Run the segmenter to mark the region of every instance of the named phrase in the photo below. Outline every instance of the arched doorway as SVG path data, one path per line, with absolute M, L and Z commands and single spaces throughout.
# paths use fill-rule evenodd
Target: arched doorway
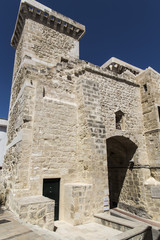
M 130 139 L 122 136 L 115 136 L 108 139 L 107 140 L 107 151 L 108 171 L 109 190 L 110 200 L 110 208 L 114 208 L 118 206 L 119 200 L 120 195 L 123 189 L 123 185 L 127 170 L 132 167 L 134 162 L 133 158 L 135 151 L 136 153 L 137 145 L 133 143 Z

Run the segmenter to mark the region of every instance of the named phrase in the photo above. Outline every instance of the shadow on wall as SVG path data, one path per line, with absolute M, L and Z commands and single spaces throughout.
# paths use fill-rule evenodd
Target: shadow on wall
M 126 174 L 128 168 L 133 167 L 132 162 L 133 164 L 133 157 L 136 151 L 137 147 L 138 146 L 134 143 L 128 138 L 121 136 L 115 136 L 108 139 L 107 140 L 107 151 L 108 171 L 109 190 L 110 200 L 110 208 L 114 208 L 117 207 L 119 201 L 119 197 L 122 190 L 123 184 Z

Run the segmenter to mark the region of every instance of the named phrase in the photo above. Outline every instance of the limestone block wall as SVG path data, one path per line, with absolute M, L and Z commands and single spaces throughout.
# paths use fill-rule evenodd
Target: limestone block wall
M 107 161 L 105 135 L 105 129 L 104 125 L 102 121 L 99 103 L 99 94 L 97 86 L 93 79 L 87 80 L 86 79 L 85 73 L 77 79 L 77 89 L 78 111 L 78 169 L 80 169 L 84 180 L 84 177 L 88 183 L 92 183 L 93 185 L 92 205 L 95 213 L 104 211 L 104 202 L 106 198 L 108 201 L 108 192 L 107 169 Z
M 93 214 L 109 210 L 109 205 L 114 194 L 110 191 L 113 183 L 113 193 L 117 182 L 121 181 L 120 192 L 115 191 L 115 195 L 119 194 L 116 204 L 121 207 L 139 215 L 153 218 L 158 203 L 149 195 L 147 182 L 151 175 L 155 177 L 155 181 L 159 180 L 158 170 L 152 169 L 148 165 L 159 164 L 159 123 L 157 107 L 160 103 L 158 91 L 159 87 L 159 76 L 150 70 L 140 74 L 137 78 L 129 71 L 119 74 L 99 67 L 78 59 L 79 45 L 78 39 L 83 35 L 85 28 L 77 23 L 73 26 L 68 25 L 63 18 L 51 23 L 51 16 L 44 14 L 44 5 L 29 6 L 24 2 L 20 9 L 22 15 L 25 8 L 27 16 L 19 16 L 12 43 L 16 50 L 15 62 L 9 115 L 8 142 L 4 165 L 4 171 L 8 205 L 11 206 L 14 199 L 43 195 L 43 179 L 60 179 L 60 219 L 66 219 L 75 224 L 86 222 L 92 219 Z M 155 204 L 153 209 L 149 205 L 150 203 Z M 29 205 L 27 209 L 27 213 L 31 210 Z M 67 20 L 74 25 L 73 20 Z M 67 31 L 72 31 L 70 37 Z M 37 6 L 41 7 L 37 13 Z M 153 84 L 155 91 L 151 88 Z M 146 87 L 148 90 L 146 95 Z
M 43 186 L 43 179 L 50 178 L 61 178 L 60 191 L 60 218 L 63 218 L 63 205 L 65 204 L 65 200 L 62 196 L 64 191 L 63 186 L 67 181 L 79 181 L 79 175 L 76 171 L 77 167 L 76 165 L 77 137 L 77 127 L 76 104 L 74 101 L 75 98 L 73 90 L 74 90 L 73 83 L 71 83 L 66 79 L 58 78 L 51 70 L 50 72 L 41 74 L 37 83 L 36 87 L 35 108 L 33 130 L 33 134 L 32 151 L 30 159 L 30 193 L 34 195 L 43 194 L 42 190 Z M 48 71 L 47 69 L 43 71 Z
M 100 203 L 108 192 L 108 183 L 107 166 L 106 139 L 113 136 L 123 136 L 132 140 L 138 147 L 135 153 L 134 158 L 135 165 L 139 165 L 139 167 L 135 166 L 134 170 L 127 170 L 123 187 L 121 191 L 120 199 L 121 207 L 131 206 L 133 212 L 141 214 L 147 215 L 146 199 L 144 195 L 144 182 L 149 176 L 149 171 L 144 169 L 143 166 L 148 164 L 148 157 L 146 151 L 145 140 L 142 135 L 143 129 L 143 121 L 140 100 L 140 92 L 137 84 L 125 81 L 118 76 L 117 79 L 112 77 L 105 77 L 100 74 L 93 73 L 93 71 L 86 71 L 81 79 L 81 85 L 77 88 L 83 92 L 81 99 L 83 99 L 83 106 L 84 110 L 83 119 L 83 128 L 81 127 L 80 136 L 83 136 L 84 141 L 84 145 L 82 139 L 80 149 L 83 149 L 89 157 L 89 150 L 86 151 L 86 146 L 90 148 L 92 153 L 91 162 L 88 167 L 89 171 L 86 174 L 93 176 L 92 182 L 96 184 L 93 184 L 93 190 L 95 187 L 95 193 L 99 192 L 98 196 L 101 196 Z M 125 130 L 117 130 L 115 122 L 115 112 L 119 110 L 123 111 L 125 114 Z M 85 168 L 86 164 L 84 160 L 87 156 L 81 162 Z M 103 177 L 99 176 L 103 171 Z M 114 89 L 113 86 L 113 80 L 114 82 Z M 85 143 L 91 143 L 89 145 Z M 99 185 L 96 181 L 98 181 Z
M 41 196 L 36 196 L 19 198 L 17 199 L 12 197 L 12 199 L 10 199 L 10 208 L 22 221 L 27 222 L 31 224 L 41 226 L 39 227 L 45 228 L 49 230 L 53 231 L 54 223 L 54 207 L 55 203 L 54 200 L 46 198 L 47 197 Z
M 26 56 L 38 59 L 37 61 L 41 61 L 52 65 L 53 66 L 58 61 L 61 56 L 65 57 L 66 56 L 70 56 L 74 57 L 79 58 L 79 41 L 71 37 L 64 34 L 58 32 L 52 28 L 46 26 L 41 23 L 35 21 L 31 19 L 26 19 L 19 43 L 16 50 L 15 62 L 14 71 L 14 75 L 18 70 L 18 68 L 24 56 Z
M 140 100 L 140 94 L 139 87 L 133 80 L 129 81 L 108 71 L 105 72 L 83 61 L 77 60 L 68 61 L 64 59 L 52 68 L 34 60 L 34 59 L 23 58 L 23 63 L 26 70 L 24 87 L 21 87 L 23 94 L 18 93 L 18 98 L 23 95 L 25 106 L 23 115 L 19 119 L 23 120 L 22 123 L 23 140 L 20 148 L 22 158 L 19 162 L 16 175 L 15 188 L 21 189 L 21 191 L 15 191 L 17 197 L 21 197 L 29 195 L 42 195 L 43 179 L 50 178 L 61 178 L 60 191 L 60 219 L 66 219 L 64 190 L 64 184 L 72 182 L 77 183 L 92 184 L 92 199 L 90 203 L 93 213 L 102 212 L 109 209 L 109 193 L 107 159 L 107 148 L 106 139 L 116 136 L 123 137 L 132 141 L 137 147 L 136 151 L 133 157 L 135 165 L 134 169 L 127 169 L 123 186 L 119 200 L 119 206 L 142 216 L 151 217 L 147 213 L 148 209 L 144 183 L 150 176 L 150 171 L 142 166 L 148 165 L 148 158 L 145 144 L 145 140 L 142 134 L 143 130 L 143 121 Z M 124 125 L 124 129 L 116 129 L 115 112 L 119 110 L 123 111 L 125 117 Z M 82 210 L 83 219 L 91 219 L 91 215 L 85 216 Z M 76 222 L 76 214 L 72 220 Z M 19 152 L 15 150 L 16 154 Z
M 5 155 L 4 168 L 5 179 L 8 179 L 7 184 L 7 189 L 12 189 L 12 195 L 14 190 L 15 197 L 17 193 L 21 196 L 21 191 L 18 192 L 18 189 L 22 189 L 26 192 L 29 187 L 29 158 L 31 149 L 32 133 L 31 128 L 32 128 L 34 104 L 33 100 L 35 93 L 34 94 L 35 89 L 29 79 L 29 75 L 30 73 L 23 65 L 19 73 L 20 74 L 15 77 L 15 81 L 13 83 L 9 116 L 8 133 L 7 131 L 8 137 L 7 150 Z M 23 79 L 21 83 L 20 79 Z
M 137 81 L 140 84 L 141 98 L 144 126 L 144 132 L 147 150 L 149 162 L 148 170 L 150 174 L 148 178 L 145 183 L 145 187 L 146 203 L 148 208 L 148 212 L 155 220 L 159 221 L 159 201 L 160 197 L 158 193 L 160 188 L 159 189 L 160 183 L 160 169 L 159 171 L 160 160 L 159 156 L 160 152 L 160 146 L 159 142 L 160 136 L 160 128 L 159 111 L 158 107 L 160 106 L 160 102 L 159 91 L 160 87 L 159 78 L 159 74 L 152 69 L 148 68 L 142 73 L 137 77 Z M 154 194 L 153 192 L 152 188 L 155 188 Z
M 65 202 L 64 217 L 65 221 L 66 221 L 74 225 L 90 222 L 93 217 L 94 210 L 92 206 L 92 199 L 93 193 L 92 184 L 76 183 L 69 183 L 64 185 L 64 196 Z
M 158 106 L 160 106 L 160 102 L 159 91 L 160 87 L 159 78 L 160 78 L 158 73 L 151 69 L 148 69 L 138 77 L 137 80 L 140 84 L 141 88 L 141 97 L 143 113 L 145 135 L 149 160 L 150 165 L 153 166 L 159 166 L 160 162 L 159 155 L 160 151 L 159 138 L 160 120 L 159 117 Z
M 20 70 L 20 66 L 22 62 L 24 56 L 23 52 L 24 40 L 24 33 L 25 35 L 24 30 L 21 35 L 21 37 L 19 41 L 19 43 L 16 49 L 14 62 L 14 66 L 13 73 L 12 82 L 14 82 L 15 78 L 17 75 L 17 74 Z M 21 84 L 21 80 L 19 84 L 18 85 L 17 87 L 17 84 L 16 87 L 18 91 L 19 91 L 19 90 L 18 86 L 20 85 Z M 14 103 L 15 98 L 13 101 Z M 13 90 L 13 85 L 12 88 Z
M 159 128 L 160 125 L 159 120 L 158 111 L 157 107 L 159 106 L 160 102 L 159 91 L 160 87 L 159 78 L 160 78 L 159 74 L 152 69 L 150 68 L 147 69 L 137 77 L 137 81 L 140 85 L 141 95 L 141 97 L 143 112 L 144 123 L 145 131 L 147 131 Z

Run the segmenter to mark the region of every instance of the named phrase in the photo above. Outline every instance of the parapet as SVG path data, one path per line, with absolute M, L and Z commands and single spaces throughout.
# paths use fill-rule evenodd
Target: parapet
M 45 6 L 34 0 L 21 0 L 20 6 L 15 28 L 12 38 L 11 43 L 12 46 L 16 49 L 22 33 L 25 21 L 25 19 L 29 18 L 39 22 L 60 32 L 74 38 L 75 39 L 80 40 L 84 34 L 85 32 L 85 26 L 67 17 L 66 17 L 59 13 Z
M 143 70 L 132 65 L 125 62 L 114 57 L 111 58 L 105 63 L 100 67 L 105 70 L 105 69 L 115 72 L 119 74 L 121 74 L 127 70 L 129 71 L 136 76 L 137 75 L 143 71 Z

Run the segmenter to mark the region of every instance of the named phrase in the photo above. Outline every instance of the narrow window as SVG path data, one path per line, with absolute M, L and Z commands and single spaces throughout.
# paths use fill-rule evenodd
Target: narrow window
M 116 129 L 123 130 L 124 130 L 124 113 L 123 112 L 119 110 L 119 112 L 118 110 L 115 114 L 116 128 Z
M 45 97 L 45 88 L 43 86 L 43 97 Z
M 148 88 L 147 90 L 147 84 L 145 84 L 143 85 L 144 91 L 145 92 L 147 92 Z
M 160 120 L 160 106 L 158 106 L 158 110 L 159 122 Z

